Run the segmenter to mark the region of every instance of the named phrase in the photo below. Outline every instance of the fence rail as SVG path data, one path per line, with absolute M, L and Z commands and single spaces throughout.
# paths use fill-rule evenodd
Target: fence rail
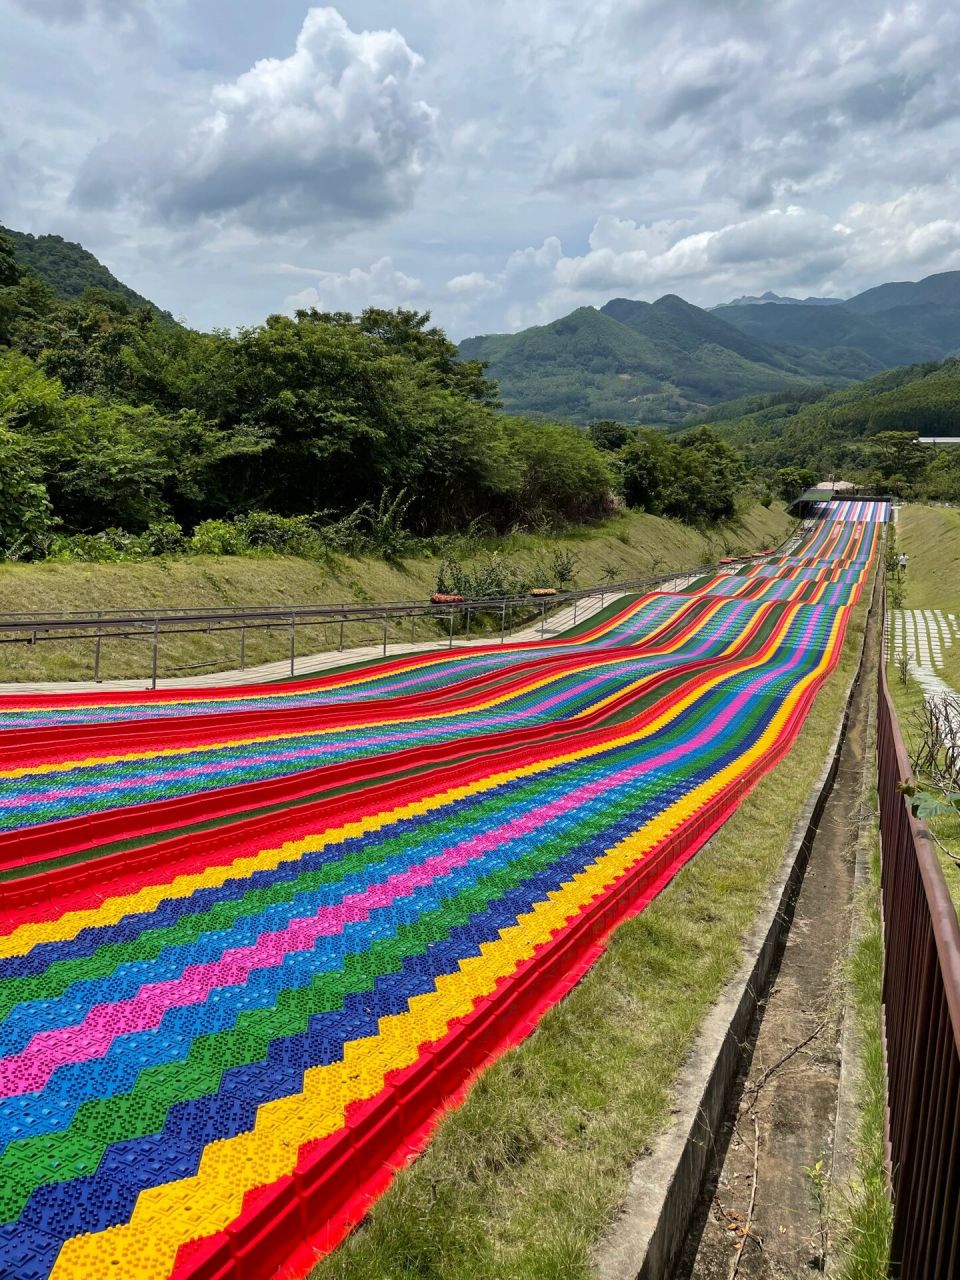
M 409 642 L 415 642 L 417 619 L 431 619 L 452 648 L 456 631 L 468 638 L 472 622 L 481 616 L 496 629 L 497 616 L 501 643 L 518 621 L 539 623 L 541 637 L 545 634 L 549 611 L 573 605 L 571 625 L 576 625 L 579 602 L 599 598 L 601 609 L 609 597 L 626 593 L 641 593 L 661 588 L 674 588 L 696 576 L 732 571 L 761 557 L 786 554 L 804 532 L 817 522 L 808 519 L 799 523 L 773 552 L 738 556 L 644 579 L 628 579 L 580 589 L 559 590 L 547 598 L 528 594 L 492 599 L 466 599 L 460 602 L 405 601 L 370 604 L 298 605 L 255 605 L 236 610 L 205 606 L 156 610 L 40 611 L 0 612 L 0 644 L 92 643 L 93 679 L 99 683 L 103 640 L 145 640 L 151 645 L 151 687 L 157 687 L 160 641 L 166 636 L 239 632 L 239 670 L 246 669 L 245 644 L 247 631 L 289 630 L 289 666 L 291 677 L 295 673 L 298 628 L 334 628 L 338 641 L 328 649 L 344 650 L 344 627 L 351 623 L 375 623 L 385 657 L 388 651 L 390 624 L 411 623 Z M 220 659 L 170 668 L 170 673 L 220 665 Z
M 373 604 L 250 606 L 241 609 L 201 608 L 157 610 L 104 610 L 93 613 L 71 612 L 44 612 L 0 613 L 0 644 L 92 643 L 93 680 L 100 681 L 101 647 L 104 640 L 143 640 L 151 645 L 151 684 L 157 686 L 159 644 L 164 637 L 179 635 L 208 635 L 239 631 L 239 667 L 245 669 L 245 642 L 248 631 L 285 630 L 289 633 L 290 675 L 295 671 L 298 628 L 333 627 L 336 640 L 329 649 L 344 650 L 344 627 L 352 623 L 374 624 L 385 657 L 391 640 L 389 628 L 410 620 L 409 642 L 416 641 L 417 620 L 429 619 L 452 647 L 456 633 L 468 638 L 479 617 L 492 624 L 502 640 L 518 621 L 539 624 L 541 635 L 545 634 L 549 611 L 573 605 L 572 625 L 576 625 L 579 602 L 598 598 L 601 609 L 609 597 L 677 585 L 693 576 L 731 569 L 731 564 L 710 564 L 688 571 L 562 591 L 547 597 L 529 595 L 438 604 L 427 600 Z M 186 671 L 219 664 L 215 661 L 174 668 Z M 750 562 L 745 556 L 736 563 Z
M 883 1012 L 888 1084 L 887 1140 L 894 1208 L 892 1272 L 902 1280 L 955 1280 L 960 1274 L 960 925 L 927 829 L 916 819 L 900 785 L 912 774 L 881 661 L 879 665 L 878 776 L 881 841 L 881 887 L 884 942 Z

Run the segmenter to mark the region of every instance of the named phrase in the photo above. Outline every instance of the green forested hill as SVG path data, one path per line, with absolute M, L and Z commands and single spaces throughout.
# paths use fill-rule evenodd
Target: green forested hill
M 839 348 L 844 352 L 850 371 L 857 370 L 863 378 L 892 366 L 942 358 L 944 353 L 939 343 L 927 339 L 921 334 L 892 332 L 869 317 L 853 313 L 844 305 L 825 308 L 818 306 L 783 306 L 754 304 L 725 306 L 714 313 L 753 338 L 791 348 L 806 348 L 832 353 L 835 359 Z
M 853 387 L 823 395 L 810 404 L 784 398 L 751 408 L 741 405 L 725 419 L 715 414 L 710 426 L 725 439 L 743 449 L 752 465 L 771 468 L 794 467 L 809 469 L 819 475 L 835 472 L 900 492 L 920 484 L 928 496 L 951 496 L 960 480 L 960 450 L 937 453 L 913 443 L 915 435 L 960 435 L 960 358 L 891 370 Z
M 713 314 L 751 337 L 792 351 L 819 350 L 841 370 L 862 378 L 886 368 L 945 358 L 960 352 L 960 271 L 937 273 L 918 282 L 891 283 L 872 288 L 836 306 L 735 303 L 714 309 Z
M 586 306 L 552 323 L 513 333 L 469 338 L 459 346 L 463 358 L 486 360 L 508 410 L 584 423 L 608 418 L 630 423 L 677 425 L 725 401 L 759 393 L 786 393 L 799 400 L 803 388 L 840 387 L 901 366 L 940 360 L 960 353 L 960 272 L 944 272 L 917 282 L 883 284 L 844 302 L 835 299 L 777 300 L 774 294 L 746 298 L 706 311 L 670 294 L 652 303 L 616 297 L 597 310 Z
M 629 423 L 677 423 L 706 407 L 744 393 L 795 390 L 830 375 L 830 366 L 817 356 L 801 352 L 798 357 L 748 337 L 720 319 L 670 294 L 651 304 L 616 298 L 599 311 L 586 306 L 559 320 L 518 333 L 469 338 L 459 345 L 462 358 L 486 360 L 508 410 L 584 423 L 599 419 L 615 419 Z
M 0 225 L 0 233 L 12 243 L 17 262 L 44 280 L 61 299 L 70 300 L 80 298 L 88 288 L 98 289 L 121 296 L 133 307 L 146 306 L 165 318 L 172 319 L 167 312 L 163 312 L 153 303 L 119 280 L 94 255 L 77 243 L 67 241 L 56 235 L 44 235 L 38 236 L 9 229 Z
M 890 312 L 903 307 L 942 306 L 955 309 L 960 305 L 960 270 L 934 274 L 916 282 L 891 282 L 868 290 L 848 300 L 844 305 L 857 314 L 874 316 L 884 312 Z

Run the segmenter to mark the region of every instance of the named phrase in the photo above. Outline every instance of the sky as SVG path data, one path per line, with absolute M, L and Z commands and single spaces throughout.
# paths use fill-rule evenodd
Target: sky
M 878 283 L 960 268 L 960 7 L 952 0 L 889 5 L 871 0 L 589 0 L 341 0 L 337 8 L 287 0 L 0 0 L 0 223 L 82 242 L 127 283 L 196 328 L 245 325 L 304 306 L 357 311 L 368 305 L 425 309 L 457 339 L 479 333 L 515 331 L 618 296 L 650 300 L 674 292 L 703 307 L 768 289 L 795 296 L 847 296 Z

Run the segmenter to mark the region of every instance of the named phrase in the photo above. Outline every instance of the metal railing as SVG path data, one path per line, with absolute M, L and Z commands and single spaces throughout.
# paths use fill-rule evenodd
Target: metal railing
M 325 646 L 327 651 L 344 651 L 345 627 L 351 623 L 376 623 L 384 657 L 388 653 L 390 624 L 411 621 L 410 637 L 394 638 L 393 643 L 415 643 L 417 620 L 427 618 L 434 623 L 433 641 L 444 639 L 452 648 L 455 636 L 469 640 L 474 619 L 484 619 L 484 633 L 491 637 L 498 633 L 501 644 L 520 618 L 522 625 L 538 624 L 541 637 L 545 636 L 549 611 L 574 606 L 570 626 L 577 626 L 579 602 L 599 598 L 601 610 L 609 597 L 673 588 L 699 576 L 730 572 L 755 560 L 759 552 L 642 579 L 628 579 L 580 589 L 559 590 L 547 597 L 525 595 L 439 604 L 429 601 L 407 601 L 367 604 L 249 606 L 242 609 L 203 607 L 158 610 L 32 611 L 0 614 L 0 644 L 34 645 L 48 641 L 92 643 L 93 680 L 100 683 L 103 640 L 145 640 L 151 644 L 150 687 L 157 687 L 160 640 L 166 636 L 239 632 L 239 670 L 246 669 L 246 632 L 281 629 L 289 631 L 289 673 L 294 676 L 297 653 L 297 628 L 334 628 L 337 644 Z M 769 555 L 785 555 L 817 521 L 802 520 Z M 168 674 L 222 665 L 221 657 L 212 660 L 169 669 Z
M 894 1210 L 892 1273 L 904 1280 L 955 1280 L 960 1274 L 960 925 L 933 845 L 925 827 L 915 817 L 901 787 L 911 776 L 910 764 L 889 691 L 882 659 L 879 665 L 878 736 L 877 744 L 881 847 L 881 888 L 884 942 L 883 1008 L 888 1090 L 887 1141 Z
M 392 643 L 416 643 L 417 620 L 426 619 L 433 623 L 432 640 L 446 639 L 451 648 L 457 638 L 470 639 L 472 625 L 482 619 L 485 634 L 499 637 L 502 643 L 518 621 L 539 626 L 541 636 L 546 635 L 548 615 L 555 610 L 573 605 L 572 626 L 577 625 L 579 602 L 598 598 L 601 610 L 610 597 L 678 586 L 694 576 L 731 570 L 732 565 L 708 564 L 692 570 L 644 579 L 625 580 L 582 589 L 559 591 L 547 598 L 529 595 L 438 604 L 427 600 L 370 604 L 279 606 L 250 606 L 242 609 L 202 608 L 155 610 L 124 610 L 0 613 L 0 644 L 91 643 L 94 681 L 101 681 L 101 650 L 104 640 L 145 640 L 151 645 L 150 686 L 157 687 L 160 640 L 169 635 L 205 635 L 239 632 L 239 669 L 246 669 L 246 636 L 249 631 L 282 630 L 289 632 L 289 670 L 295 674 L 298 628 L 333 629 L 335 640 L 326 649 L 343 651 L 345 627 L 352 623 L 374 623 L 385 657 L 391 640 L 389 629 L 410 620 L 410 633 Z M 173 670 L 186 670 L 221 664 L 219 659 Z

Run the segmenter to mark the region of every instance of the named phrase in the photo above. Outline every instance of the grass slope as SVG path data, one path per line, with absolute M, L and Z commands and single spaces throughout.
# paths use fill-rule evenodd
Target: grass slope
M 882 1015 L 883 948 L 880 908 L 880 852 L 876 792 L 872 797 L 874 811 L 869 834 L 870 854 L 870 879 L 854 904 L 861 931 L 850 960 L 847 978 L 855 1039 L 855 1095 L 859 1122 L 854 1138 L 853 1178 L 850 1187 L 839 1187 L 835 1238 L 837 1258 L 834 1270 L 839 1280 L 877 1280 L 888 1272 L 892 1225 L 892 1207 L 887 1194 L 885 1156 L 886 1083 Z
M 960 614 L 960 510 L 908 504 L 901 507 L 895 533 L 897 550 L 908 553 L 909 564 L 905 580 L 904 607 L 908 609 L 938 608 L 945 612 Z M 919 735 L 916 714 L 923 704 L 923 691 L 912 678 L 904 687 L 891 660 L 887 667 L 887 678 L 908 752 Z M 960 816 L 948 816 L 932 819 L 928 825 L 951 853 L 960 858 Z M 960 642 L 943 648 L 943 667 L 938 673 L 954 689 L 960 693 Z M 940 863 L 954 903 L 960 908 L 960 867 L 944 849 L 938 849 Z
M 549 1013 L 529 1040 L 480 1077 L 464 1105 L 444 1119 L 425 1155 L 400 1174 L 362 1229 L 313 1271 L 313 1280 L 581 1280 L 593 1275 L 592 1250 L 616 1215 L 634 1163 L 669 1119 L 672 1087 L 705 1015 L 741 959 L 741 941 L 755 917 L 811 786 L 820 774 L 859 655 L 869 591 L 854 611 L 838 667 L 823 687 L 788 758 L 766 777 L 719 833 L 640 916 L 619 928 L 603 957 L 567 999 Z
M 60 563 L 0 564 L 0 612 L 250 605 L 422 600 L 434 590 L 439 565 L 436 558 L 411 559 L 399 566 L 381 560 L 340 558 L 328 564 L 293 558 L 184 557 L 108 564 Z M 776 503 L 768 509 L 753 505 L 735 522 L 701 532 L 671 520 L 630 511 L 600 525 L 549 538 L 521 533 L 469 547 L 464 560 L 497 552 L 526 568 L 549 560 L 552 551 L 562 547 L 577 558 L 576 585 L 594 585 L 607 580 L 641 578 L 713 562 L 724 555 L 779 544 L 793 524 Z M 93 659 L 91 643 L 0 646 L 0 680 L 90 679 Z M 172 674 L 172 668 L 205 662 L 204 672 L 238 666 L 239 635 L 223 636 L 165 637 L 161 643 L 160 674 Z M 101 676 L 106 679 L 145 675 L 150 666 L 147 642 L 114 640 L 103 642 Z M 290 650 L 287 630 L 249 633 L 245 645 L 248 666 L 285 657 Z M 298 628 L 298 653 L 319 651 L 336 646 L 336 634 Z M 347 647 L 382 640 L 382 629 L 352 623 L 344 635 Z M 396 629 L 390 639 L 402 638 Z

